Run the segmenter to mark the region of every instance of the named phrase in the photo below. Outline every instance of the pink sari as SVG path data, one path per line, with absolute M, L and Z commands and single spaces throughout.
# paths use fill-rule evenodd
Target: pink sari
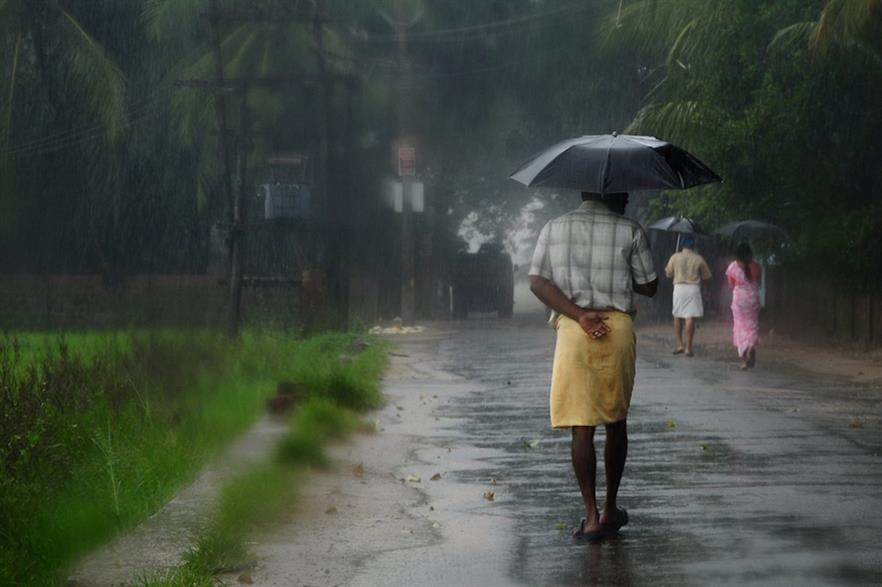
M 739 355 L 742 356 L 749 349 L 757 346 L 759 341 L 758 321 L 760 309 L 760 304 L 758 288 L 758 283 L 748 279 L 743 268 L 734 260 L 727 268 L 726 273 L 729 284 L 733 291 L 731 307 L 733 318 L 733 341 Z

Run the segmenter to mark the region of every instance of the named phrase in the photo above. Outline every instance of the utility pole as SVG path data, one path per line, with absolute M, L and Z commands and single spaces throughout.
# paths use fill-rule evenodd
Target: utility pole
M 269 3 L 244 10 L 220 12 L 218 0 L 208 0 L 208 12 L 201 15 L 210 20 L 211 48 L 215 63 L 214 79 L 176 80 L 176 85 L 211 91 L 214 95 L 222 164 L 222 182 L 227 211 L 229 266 L 229 303 L 227 319 L 227 332 L 232 339 L 238 337 L 241 320 L 242 285 L 261 283 L 283 284 L 278 280 L 263 280 L 243 276 L 245 217 L 244 197 L 248 190 L 248 156 L 251 149 L 247 100 L 250 87 L 277 89 L 297 85 L 317 87 L 317 125 L 320 193 L 326 204 L 329 280 L 334 311 L 345 317 L 345 288 L 343 284 L 341 258 L 339 208 L 331 193 L 330 120 L 331 101 L 335 84 L 344 82 L 351 92 L 357 82 L 351 74 L 329 72 L 322 28 L 325 18 L 321 12 L 318 0 L 313 1 L 313 14 L 304 13 L 298 0 L 287 3 L 287 9 Z M 249 22 L 289 22 L 312 26 L 316 46 L 318 73 L 293 73 L 281 75 L 248 76 L 239 79 L 226 77 L 222 49 L 221 24 L 240 24 Z M 227 97 L 232 94 L 240 98 L 239 130 L 229 128 Z M 234 138 L 236 147 L 235 178 L 230 143 Z M 346 323 L 335 319 L 335 327 Z
M 415 261 L 412 198 L 412 176 L 406 173 L 401 175 L 402 187 L 401 243 L 402 255 L 401 288 L 401 317 L 404 325 L 411 326 L 415 321 Z M 411 125 L 410 106 L 410 92 L 412 84 L 412 72 L 407 47 L 407 28 L 413 24 L 405 22 L 403 4 L 399 0 L 396 23 L 399 69 L 398 115 L 399 137 L 399 150 L 402 145 L 401 141 L 410 136 Z

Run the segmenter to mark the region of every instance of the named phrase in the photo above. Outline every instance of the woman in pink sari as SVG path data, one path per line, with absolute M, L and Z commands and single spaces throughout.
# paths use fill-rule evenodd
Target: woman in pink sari
M 729 265 L 726 271 L 728 283 L 733 292 L 731 307 L 733 318 L 733 342 L 742 361 L 741 369 L 745 370 L 754 366 L 756 358 L 756 347 L 759 341 L 759 333 L 758 324 L 760 308 L 759 289 L 759 283 L 761 272 L 760 266 L 752 260 L 752 251 L 747 243 L 741 243 L 736 250 L 736 260 Z

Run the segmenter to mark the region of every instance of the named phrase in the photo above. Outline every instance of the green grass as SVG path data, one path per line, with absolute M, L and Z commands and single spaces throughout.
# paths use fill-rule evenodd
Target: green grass
M 184 564 L 174 571 L 139 583 L 144 587 L 177 587 L 181 585 L 212 585 L 215 573 L 243 570 L 255 561 L 244 545 L 244 540 L 253 529 L 279 518 L 280 512 L 291 507 L 296 497 L 298 480 L 302 472 L 311 467 L 324 467 L 331 464 L 324 447 L 330 442 L 342 439 L 354 431 L 371 431 L 373 427 L 364 424 L 355 411 L 379 403 L 378 379 L 386 362 L 383 348 L 376 346 L 365 350 L 355 359 L 341 366 L 350 386 L 343 396 L 334 395 L 336 379 L 329 370 L 324 385 L 315 384 L 321 391 L 302 404 L 291 418 L 289 431 L 279 443 L 274 458 L 240 475 L 224 487 L 215 512 L 207 528 L 199 537 L 194 548 L 185 558 Z
M 0 584 L 25 585 L 58 584 L 69 564 L 85 552 L 150 515 L 196 474 L 204 462 L 256 419 L 280 379 L 303 382 L 312 398 L 344 399 L 354 407 L 378 405 L 380 397 L 376 382 L 384 366 L 384 350 L 374 344 L 350 360 L 339 360 L 355 337 L 336 333 L 303 340 L 271 332 L 246 332 L 236 344 L 208 332 L 163 330 L 108 333 L 76 333 L 59 338 L 57 334 L 27 333 L 0 339 L 0 561 Z M 214 552 L 207 542 L 200 551 Z

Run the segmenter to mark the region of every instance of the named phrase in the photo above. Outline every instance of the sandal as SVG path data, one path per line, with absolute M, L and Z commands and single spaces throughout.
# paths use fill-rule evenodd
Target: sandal
M 602 525 L 596 530 L 589 532 L 584 532 L 584 525 L 586 521 L 586 518 L 582 518 L 577 528 L 572 533 L 574 539 L 578 541 L 589 542 L 597 542 L 606 537 L 609 527 Z
M 602 523 L 601 526 L 606 528 L 613 532 L 617 532 L 619 529 L 628 524 L 629 518 L 627 511 L 623 508 L 616 508 L 617 516 L 618 519 L 614 522 Z

